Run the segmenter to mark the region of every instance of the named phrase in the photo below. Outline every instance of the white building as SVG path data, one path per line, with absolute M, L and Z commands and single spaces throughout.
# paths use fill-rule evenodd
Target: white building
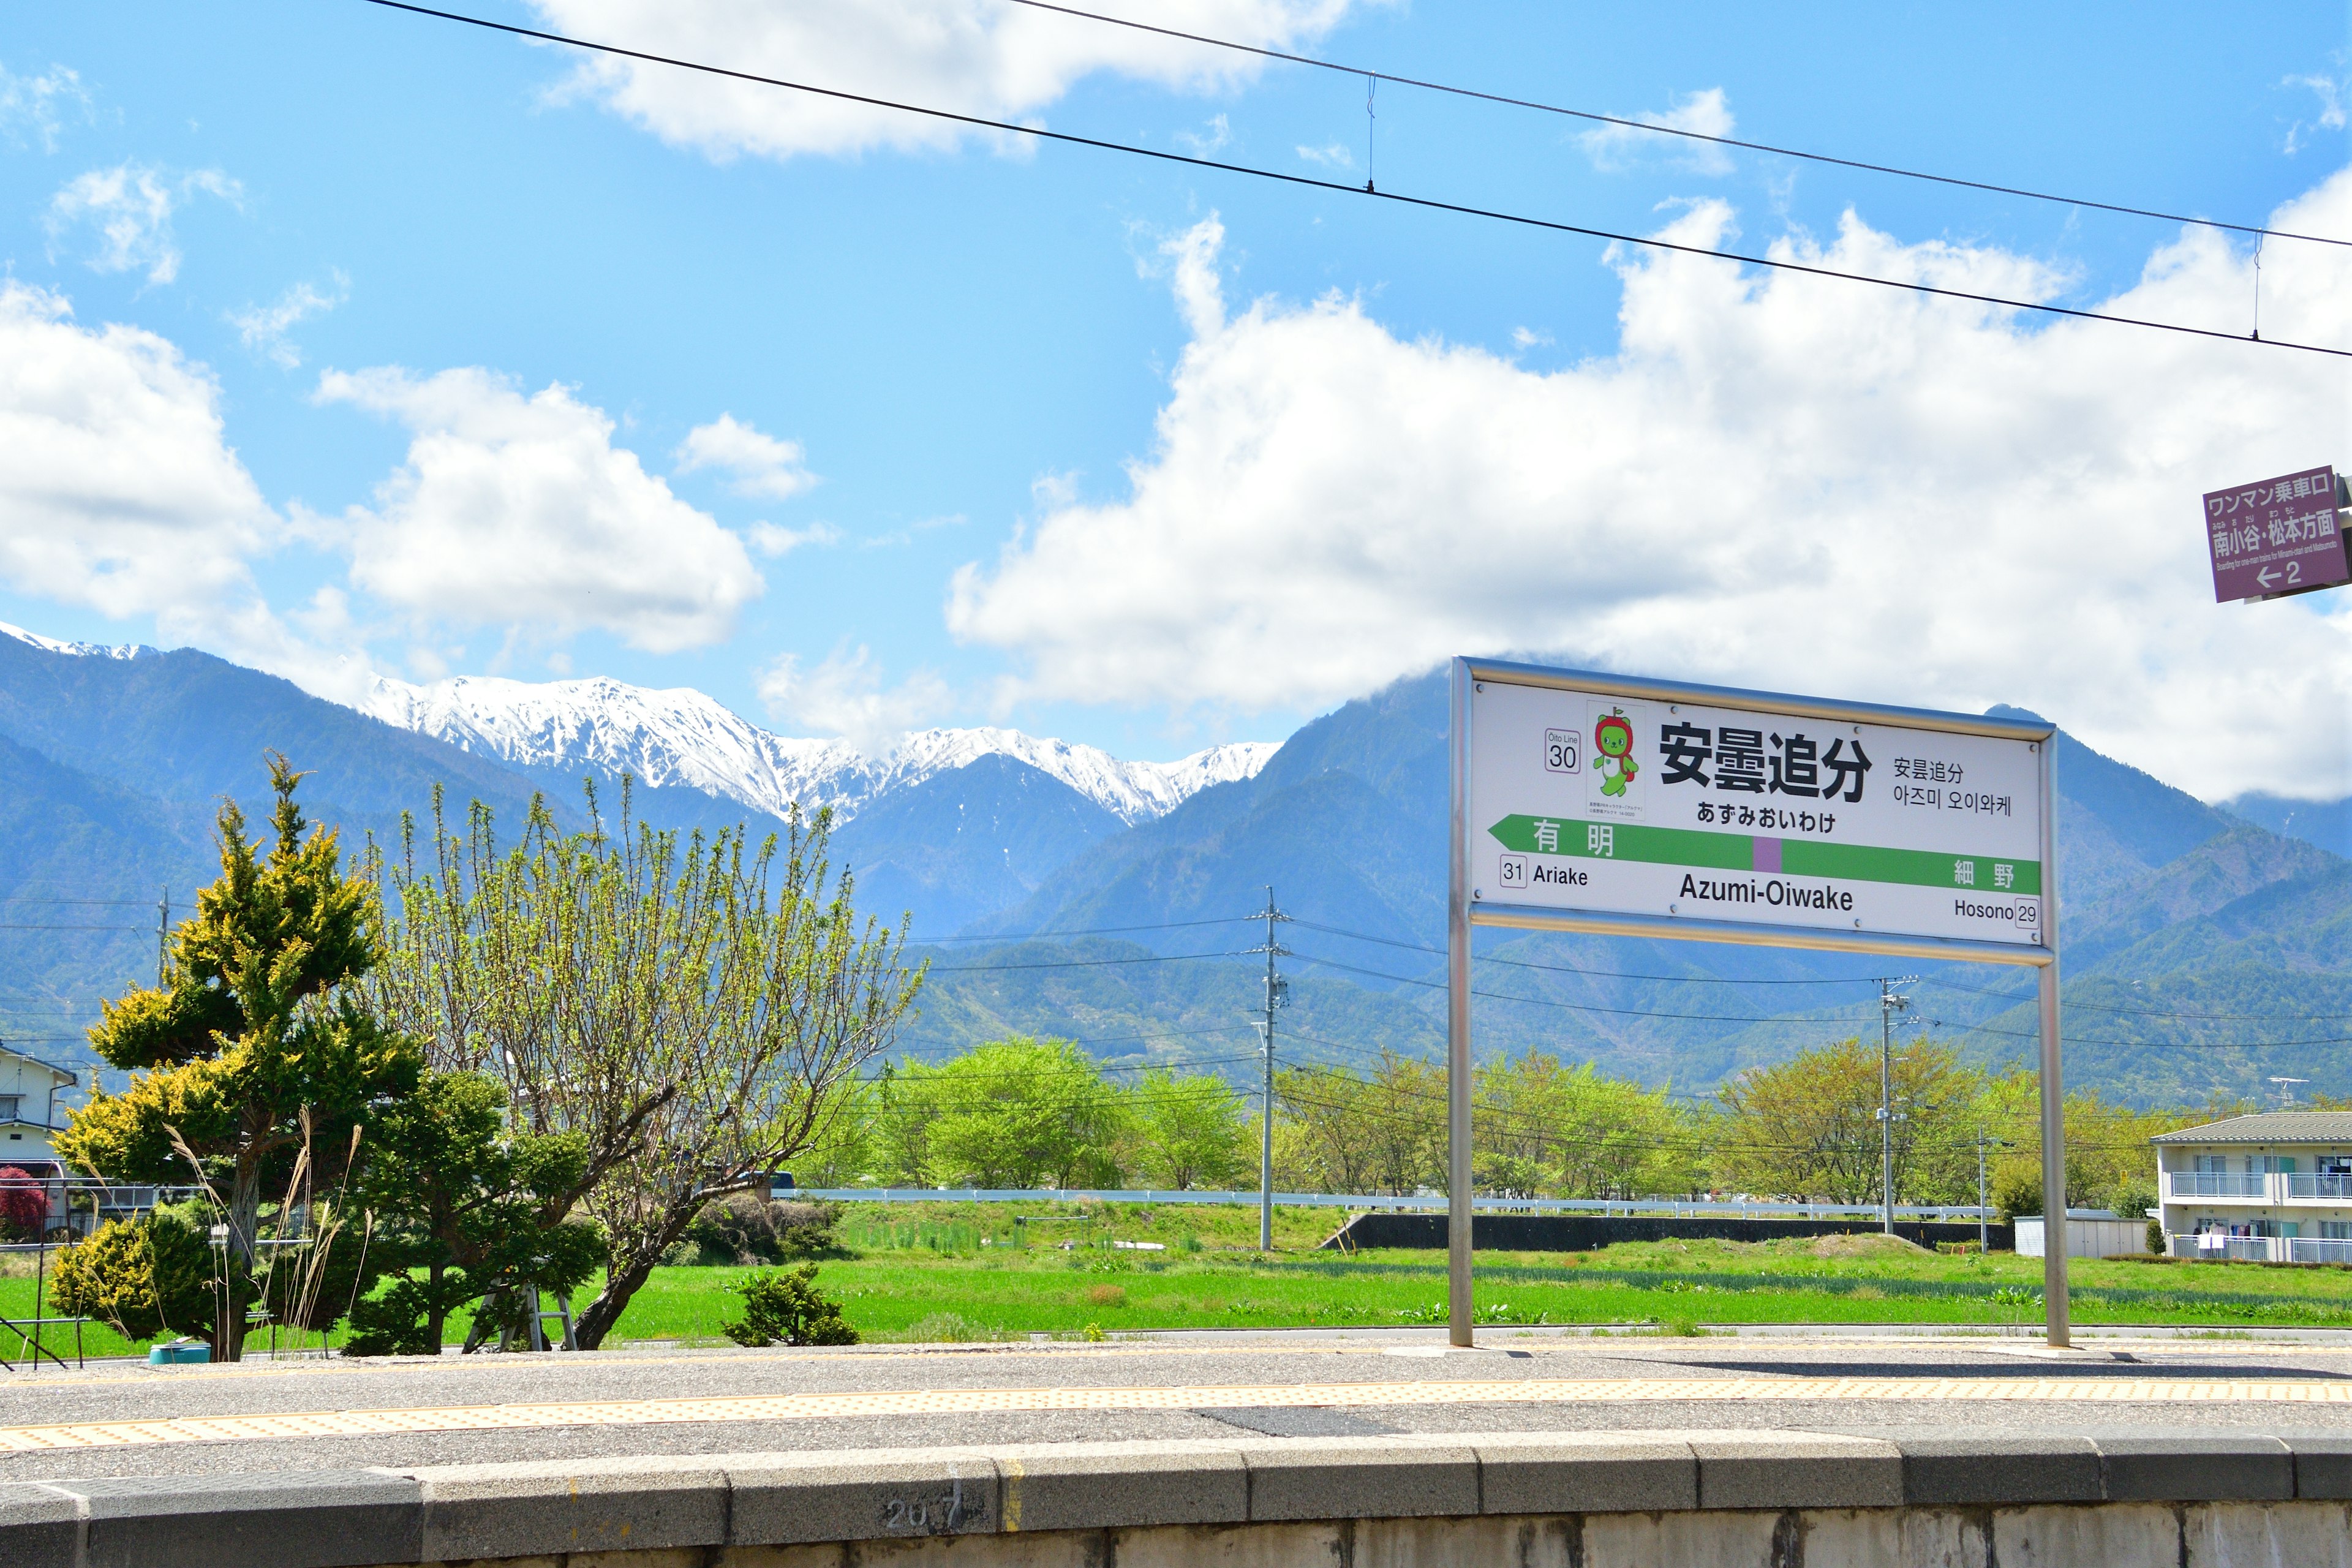
M 57 1166 L 51 1134 L 63 1129 L 64 1116 L 57 1097 L 78 1087 L 79 1079 L 73 1072 L 0 1046 L 0 1167 L 20 1164 L 35 1174 L 47 1174 Z
M 2352 1111 L 2282 1111 L 2239 1117 L 2157 1136 L 2160 1212 L 2169 1253 L 2177 1257 L 2308 1262 L 2352 1262 Z

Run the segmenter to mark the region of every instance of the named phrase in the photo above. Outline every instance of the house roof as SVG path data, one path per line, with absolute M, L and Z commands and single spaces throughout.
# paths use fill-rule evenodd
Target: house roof
M 11 1058 L 38 1068 L 51 1074 L 62 1087 L 79 1083 L 79 1076 L 72 1070 L 56 1065 L 0 1044 L 0 1058 Z
M 2158 1135 L 2151 1141 L 2158 1144 L 2221 1143 L 2273 1144 L 2294 1143 L 2352 1143 L 2352 1111 L 2278 1111 L 2237 1117 Z

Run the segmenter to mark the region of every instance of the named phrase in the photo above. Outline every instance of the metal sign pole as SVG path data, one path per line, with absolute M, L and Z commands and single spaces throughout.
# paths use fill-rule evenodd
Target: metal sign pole
M 2054 733 L 2041 745 L 2041 777 L 2043 877 L 2042 940 L 2049 956 L 2038 973 L 2044 1251 L 2044 1289 L 2047 1344 L 2054 1348 L 2066 1348 L 2072 1340 L 2068 1285 L 2066 1170 L 2063 1138 L 2059 984 L 2057 866 L 2055 848 L 2056 793 L 2054 776 L 2056 737 Z
M 1448 1052 L 1449 1344 L 1469 1348 L 1474 1342 L 1472 1281 L 1472 1103 L 1470 899 L 1466 810 L 1470 746 L 1470 670 L 1466 658 L 1453 660 L 1450 686 L 1451 785 L 1448 947 Z

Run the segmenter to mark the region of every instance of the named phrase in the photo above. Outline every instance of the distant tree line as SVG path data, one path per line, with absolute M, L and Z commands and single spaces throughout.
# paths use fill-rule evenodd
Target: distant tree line
M 805 1186 L 1223 1189 L 1255 1186 L 1260 1172 L 1259 1096 L 1212 1074 L 1154 1066 L 1129 1083 L 1070 1041 L 1016 1037 L 982 1046 L 942 1064 L 905 1060 L 839 1090 L 823 1132 L 795 1162 L 794 1177 Z M 1728 1195 L 1861 1204 L 1881 1201 L 1880 1047 L 1849 1038 L 1738 1074 L 1711 1097 L 1682 1097 L 1537 1052 L 1479 1066 L 1474 1086 L 1473 1173 L 1482 1194 L 1609 1199 Z M 1307 1065 L 1280 1069 L 1275 1085 L 1274 1179 L 1279 1191 L 1380 1194 L 1444 1192 L 1447 1071 L 1439 1063 L 1382 1051 L 1361 1066 Z M 1898 1203 L 1973 1205 L 1980 1142 L 1990 1195 L 2005 1212 L 2040 1212 L 2039 1091 L 2032 1073 L 1969 1068 L 1952 1047 L 1921 1037 L 1894 1049 L 1894 1163 Z M 2140 1111 L 2079 1091 L 2067 1099 L 2068 1203 L 2135 1214 L 2156 1202 L 2150 1136 L 2205 1119 L 2211 1111 Z

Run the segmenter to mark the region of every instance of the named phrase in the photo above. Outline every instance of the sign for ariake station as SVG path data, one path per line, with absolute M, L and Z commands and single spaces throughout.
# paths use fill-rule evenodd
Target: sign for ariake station
M 1502 906 L 1944 940 L 2044 946 L 2043 742 L 2021 736 L 2023 725 L 1695 689 L 1691 700 L 1654 695 L 1657 688 L 1591 677 L 1596 690 L 1563 688 L 1564 671 L 1522 684 L 1489 664 L 1472 681 L 1464 818 L 1472 908 Z M 1885 719 L 1890 712 L 1929 721 L 1916 726 Z

